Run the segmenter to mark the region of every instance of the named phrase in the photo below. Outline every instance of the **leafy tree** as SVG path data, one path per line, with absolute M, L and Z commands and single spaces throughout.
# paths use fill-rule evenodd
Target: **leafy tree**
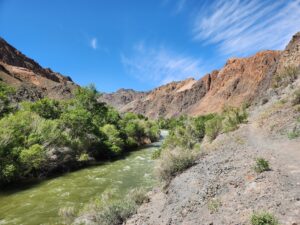
M 7 85 L 0 81 L 0 118 L 13 111 L 13 108 L 11 104 L 11 100 L 12 96 L 15 92 L 15 90 Z
M 109 107 L 107 108 L 106 117 L 106 123 L 111 124 L 118 125 L 118 124 L 121 119 L 120 115 L 119 115 L 118 111 L 116 111 L 113 107 Z
M 72 104 L 77 108 L 82 108 L 89 112 L 93 117 L 94 123 L 98 126 L 102 126 L 105 122 L 107 110 L 105 103 L 99 102 L 98 99 L 100 95 L 97 91 L 94 85 L 91 85 L 87 87 L 82 87 L 75 90 L 75 96 L 71 103 Z
M 22 165 L 24 168 L 25 174 L 30 172 L 33 170 L 37 170 L 42 167 L 42 163 L 44 163 L 46 159 L 45 151 L 43 147 L 42 146 L 38 144 L 34 144 L 27 149 L 23 149 L 20 153 L 20 161 Z
M 101 131 L 105 134 L 107 138 L 104 142 L 113 153 L 117 154 L 121 153 L 122 149 L 124 145 L 124 142 L 120 136 L 120 132 L 118 131 L 114 125 L 110 124 L 105 124 L 101 129 Z
M 55 119 L 59 118 L 62 112 L 62 109 L 59 101 L 51 99 L 45 98 L 42 99 L 37 101 L 33 103 L 27 103 L 30 110 L 36 113 L 40 116 L 46 119 Z
M 74 108 L 65 112 L 61 115 L 60 122 L 62 127 L 71 137 L 72 138 L 76 138 L 81 137 L 91 132 L 92 134 L 96 129 L 93 123 L 92 114 L 88 111 L 84 109 L 80 108 Z
M 79 164 L 90 161 L 91 157 L 97 159 L 101 159 L 120 154 L 126 150 L 130 150 L 142 143 L 144 139 L 155 141 L 159 136 L 159 130 L 158 125 L 154 122 L 141 115 L 137 115 L 132 113 L 127 113 L 122 118 L 116 110 L 98 101 L 99 94 L 93 86 L 77 89 L 74 94 L 74 99 L 63 101 L 59 100 L 43 99 L 33 102 L 23 102 L 17 111 L 9 110 L 11 89 L 0 83 L 0 102 L 4 102 L 5 107 L 0 108 L 0 185 L 4 184 L 30 176 L 38 176 L 41 172 L 45 173 L 54 167 L 67 166 Z M 51 166 L 46 162 L 51 161 Z

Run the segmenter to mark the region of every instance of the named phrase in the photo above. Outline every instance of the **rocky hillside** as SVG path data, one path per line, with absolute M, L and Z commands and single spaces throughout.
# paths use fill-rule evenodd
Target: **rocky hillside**
M 170 117 L 182 114 L 195 115 L 199 115 L 212 112 L 219 112 L 225 104 L 230 105 L 238 106 L 245 102 L 250 102 L 254 100 L 270 86 L 274 75 L 285 69 L 288 66 L 294 66 L 299 64 L 300 57 L 300 33 L 296 33 L 284 51 L 263 51 L 247 58 L 237 58 L 229 59 L 226 64 L 222 69 L 211 72 L 199 80 L 189 79 L 183 81 L 170 83 L 157 88 L 147 93 L 135 92 L 131 90 L 124 90 L 109 94 L 103 94 L 101 100 L 116 107 L 123 112 L 130 111 L 146 115 L 152 118 L 163 117 Z
M 197 162 L 190 168 L 174 177 L 166 187 L 154 189 L 149 195 L 149 200 L 144 202 L 135 215 L 126 221 L 125 225 L 149 225 L 156 224 L 167 225 L 171 224 L 206 225 L 227 225 L 238 224 L 242 225 L 255 224 L 271 224 L 294 225 L 300 224 L 300 142 L 300 32 L 292 40 L 284 51 L 277 58 L 276 68 L 272 68 L 271 73 L 263 76 L 260 84 L 252 83 L 256 90 L 265 90 L 261 95 L 256 95 L 262 98 L 248 109 L 249 116 L 247 123 L 242 125 L 235 131 L 221 134 L 211 142 L 205 138 L 201 144 L 201 150 Z M 273 217 L 273 222 L 266 222 L 267 216 L 259 222 L 254 221 L 253 215 L 265 215 L 266 211 Z M 264 171 L 257 171 L 258 157 L 267 161 L 269 165 Z M 224 93 L 221 89 L 209 94 L 207 99 L 214 103 L 214 93 Z M 227 73 L 225 69 L 230 63 L 216 75 Z M 274 81 L 278 81 L 279 85 L 273 87 Z M 255 57 L 261 58 L 258 53 Z M 271 84 L 271 88 L 265 88 Z M 255 74 L 256 78 L 261 77 Z M 247 89 L 243 93 L 247 93 Z
M 41 67 L 38 63 L 31 59 L 27 57 L 19 51 L 6 42 L 4 39 L 0 38 L 0 79 L 4 82 L 16 87 L 17 87 L 17 94 L 20 98 L 32 100 L 40 98 L 46 96 L 57 99 L 70 97 L 72 91 L 77 85 L 72 81 L 70 77 L 67 77 L 55 72 L 48 68 Z

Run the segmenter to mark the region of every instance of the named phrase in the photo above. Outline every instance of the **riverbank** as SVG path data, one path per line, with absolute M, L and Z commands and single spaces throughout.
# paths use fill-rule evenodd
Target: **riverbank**
M 21 188 L 10 191 L 0 192 L 0 224 L 22 224 L 26 225 L 41 224 L 61 224 L 61 218 L 57 215 L 60 209 L 66 207 L 72 207 L 76 211 L 80 210 L 91 201 L 109 192 L 112 193 L 111 200 L 122 198 L 132 189 L 142 187 L 148 189 L 152 187 L 156 182 L 152 172 L 154 162 L 151 158 L 153 152 L 160 146 L 161 141 L 144 146 L 137 151 L 130 152 L 120 159 L 110 162 L 106 162 L 100 165 L 89 167 L 76 171 L 64 174 L 61 176 L 45 180 L 29 187 L 25 189 Z

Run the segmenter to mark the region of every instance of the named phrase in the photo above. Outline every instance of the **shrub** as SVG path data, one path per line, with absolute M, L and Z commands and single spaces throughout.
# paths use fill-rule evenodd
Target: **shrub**
M 151 158 L 154 160 L 160 158 L 161 152 L 162 151 L 160 147 L 159 149 L 156 149 L 152 154 Z
M 217 115 L 212 119 L 207 121 L 205 125 L 205 132 L 207 136 L 209 139 L 209 141 L 213 141 L 219 134 L 222 130 L 223 126 L 222 125 L 222 117 Z
M 128 218 L 133 214 L 136 212 L 136 206 L 133 202 L 133 201 L 128 200 L 130 201 L 122 200 L 124 201 L 116 201 L 110 204 L 109 204 L 105 207 L 101 208 L 95 217 L 95 222 L 97 222 L 97 224 L 106 225 L 117 225 L 121 224 Z
M 76 217 L 76 210 L 72 207 L 64 207 L 59 210 L 58 215 L 63 219 L 63 223 L 66 224 L 72 224 L 72 223 Z
M 14 93 L 15 93 L 15 89 L 14 89 L 11 87 L 10 87 L 4 83 L 0 81 L 0 118 L 13 111 L 13 108 L 11 104 L 11 99 Z
M 0 185 L 29 176 L 38 176 L 47 172 L 61 166 L 72 166 L 76 163 L 82 164 L 84 162 L 89 161 L 91 156 L 97 159 L 101 159 L 117 155 L 126 150 L 130 150 L 138 145 L 146 143 L 149 140 L 153 141 L 159 138 L 159 129 L 157 124 L 140 115 L 128 113 L 122 118 L 116 110 L 98 101 L 99 94 L 96 90 L 94 86 L 76 89 L 72 99 L 60 101 L 61 100 L 42 99 L 35 102 L 23 102 L 17 111 L 12 110 L 10 103 L 12 99 L 13 90 L 0 82 Z M 50 164 L 44 163 L 48 157 L 56 161 Z
M 124 142 L 120 136 L 120 132 L 118 131 L 114 125 L 110 124 L 105 124 L 101 129 L 101 131 L 105 134 L 107 138 L 104 142 L 109 149 L 115 154 L 120 154 L 124 145 Z
M 291 83 L 296 80 L 299 74 L 299 68 L 295 66 L 288 66 L 283 69 L 283 70 L 276 74 L 275 74 L 272 82 L 272 86 L 273 88 L 277 88 L 281 86 L 285 87 L 286 86 L 290 83 Z
M 300 104 L 300 89 L 299 89 L 295 91 L 293 96 L 292 103 L 293 106 L 298 105 Z
M 126 195 L 124 199 L 110 202 L 108 202 L 105 195 L 103 195 L 100 201 L 96 201 L 92 204 L 87 207 L 88 211 L 82 214 L 84 215 L 86 214 L 93 217 L 93 221 L 97 224 L 106 225 L 117 225 L 121 224 L 128 218 L 135 213 L 139 205 L 148 199 L 146 195 L 146 190 L 142 188 L 137 188 L 139 189 L 134 189 Z
M 200 141 L 204 138 L 205 134 L 205 125 L 206 121 L 207 121 L 214 118 L 216 116 L 213 114 L 209 114 L 204 116 L 199 116 L 192 119 L 192 126 L 191 124 L 194 134 L 194 136 L 198 139 L 196 140 Z
M 260 213 L 254 213 L 251 217 L 251 224 L 254 225 L 277 225 L 279 224 L 277 219 L 271 214 L 267 212 L 264 212 Z
M 168 182 L 172 177 L 190 167 L 195 164 L 196 159 L 196 155 L 195 151 L 176 148 L 177 149 L 169 150 L 165 150 L 162 152 L 160 160 L 158 162 L 158 167 L 156 167 L 156 172 L 160 180 Z
M 256 165 L 255 163 L 254 170 L 258 173 L 262 173 L 262 172 L 270 170 L 269 162 L 263 158 L 257 158 L 256 161 Z
M 229 132 L 237 129 L 239 124 L 244 123 L 247 121 L 248 113 L 247 115 L 246 108 L 242 107 L 241 108 L 231 107 L 225 107 L 223 113 L 223 118 L 224 116 L 223 123 L 223 131 L 225 132 Z
M 193 149 L 196 143 L 198 142 L 195 137 L 193 133 L 193 131 L 190 125 L 187 124 L 185 127 L 181 126 L 179 126 L 175 128 L 169 134 L 164 141 L 162 148 L 165 149 L 167 148 L 170 149 L 178 147 L 184 149 Z
M 86 153 L 81 153 L 77 160 L 80 162 L 86 162 L 90 160 L 90 158 L 88 154 Z
M 300 130 L 297 130 L 296 126 L 293 130 L 294 131 L 289 132 L 288 135 L 289 140 L 290 139 L 294 139 L 300 137 Z
M 59 118 L 62 111 L 59 101 L 46 98 L 45 98 L 32 103 L 28 103 L 24 104 L 25 108 L 28 107 L 29 107 L 30 110 L 36 113 L 40 116 L 46 119 L 55 119 Z
M 147 191 L 143 188 L 136 188 L 132 190 L 128 193 L 127 198 L 128 199 L 132 200 L 135 204 L 140 205 L 144 202 L 149 200 L 149 199 L 147 195 Z
M 23 149 L 20 153 L 20 162 L 23 164 L 25 171 L 29 171 L 29 172 L 34 169 L 39 169 L 42 165 L 43 162 L 45 162 L 46 158 L 45 152 L 44 148 L 40 145 L 38 144 L 34 144 L 27 149 Z
M 208 203 L 208 208 L 211 214 L 212 213 L 216 213 L 219 209 L 220 205 L 221 207 L 221 202 L 217 199 L 211 199 Z

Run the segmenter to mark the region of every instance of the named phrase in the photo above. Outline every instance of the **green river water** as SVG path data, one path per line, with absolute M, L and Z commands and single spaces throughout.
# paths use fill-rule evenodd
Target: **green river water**
M 150 188 L 155 184 L 155 180 L 153 176 L 153 170 L 154 162 L 151 158 L 152 154 L 161 144 L 161 141 L 144 147 L 137 151 L 132 152 L 121 159 L 114 161 L 68 173 L 61 176 L 46 180 L 34 185 L 31 185 L 25 188 L 17 188 L 7 191 L 0 191 L 0 225 L 5 224 L 31 225 L 44 224 L 61 224 L 58 215 L 59 209 L 63 207 L 69 207 L 81 208 L 92 199 L 108 191 L 114 191 L 116 194 L 114 198 L 122 198 L 132 189 L 138 187 Z M 166 132 L 162 132 L 163 136 L 166 135 Z

